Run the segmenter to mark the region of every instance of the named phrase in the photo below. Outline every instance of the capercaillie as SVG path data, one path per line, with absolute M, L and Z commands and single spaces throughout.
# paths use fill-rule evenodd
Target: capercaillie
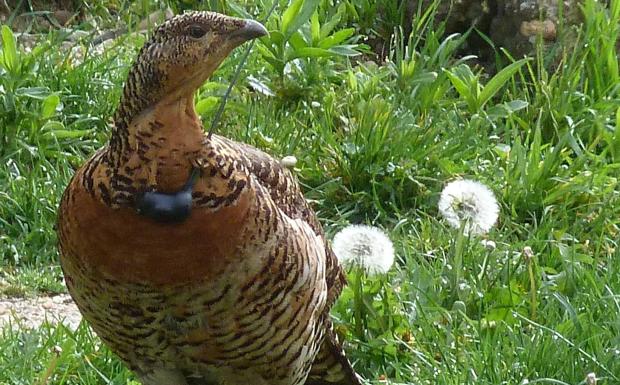
M 207 12 L 192 12 L 175 17 L 156 29 L 139 54 L 130 71 L 116 112 L 110 142 L 94 154 L 75 174 L 63 196 L 58 215 L 59 248 L 67 287 L 83 315 L 100 338 L 131 368 L 144 385 L 304 385 L 359 385 L 359 380 L 332 331 L 329 310 L 345 283 L 344 275 L 326 240 L 316 216 L 305 200 L 294 176 L 275 159 L 256 148 L 216 135 L 206 135 L 192 103 L 195 92 L 237 45 L 268 33 L 258 22 Z

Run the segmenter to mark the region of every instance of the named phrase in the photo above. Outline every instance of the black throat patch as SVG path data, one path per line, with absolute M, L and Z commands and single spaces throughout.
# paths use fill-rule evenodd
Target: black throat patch
M 161 223 L 179 223 L 184 221 L 190 216 L 192 205 L 192 194 L 195 183 L 200 173 L 200 169 L 193 167 L 188 180 L 181 190 L 175 193 L 162 193 L 155 191 L 148 191 L 143 193 L 138 196 L 135 202 L 135 206 L 136 210 L 139 214 Z

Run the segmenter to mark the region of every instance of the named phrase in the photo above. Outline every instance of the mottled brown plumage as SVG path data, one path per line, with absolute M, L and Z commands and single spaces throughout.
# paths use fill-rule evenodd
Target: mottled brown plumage
M 293 175 L 272 157 L 252 147 L 215 135 L 208 139 L 193 108 L 193 94 L 235 46 L 266 33 L 258 23 L 205 12 L 195 12 L 176 17 L 157 29 L 143 48 L 129 74 L 115 120 L 110 144 L 93 155 L 77 172 L 65 192 L 59 210 L 59 235 L 62 265 L 68 288 L 83 314 L 103 341 L 128 364 L 145 385 L 240 385 L 250 384 L 297 385 L 356 385 L 360 383 L 332 332 L 328 311 L 344 285 L 344 275 L 326 241 L 317 218 L 305 200 Z M 144 191 L 176 192 L 185 184 L 193 167 L 202 170 L 193 190 L 191 215 L 180 223 L 164 224 L 137 213 L 136 202 Z

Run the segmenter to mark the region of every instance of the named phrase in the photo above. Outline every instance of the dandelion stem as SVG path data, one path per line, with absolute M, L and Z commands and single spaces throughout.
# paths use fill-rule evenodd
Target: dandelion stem
M 354 297 L 355 329 L 357 337 L 361 340 L 365 340 L 364 335 L 364 314 L 363 291 L 363 284 L 362 282 L 363 270 L 360 266 L 354 270 L 356 270 L 356 274 L 354 282 Z
M 465 239 L 465 226 L 467 225 L 467 221 L 464 221 L 458 234 L 456 240 L 454 244 L 454 256 L 453 271 L 454 269 L 453 277 L 452 288 L 455 294 L 456 293 L 461 277 L 463 261 L 463 254 Z
M 531 319 L 534 320 L 536 319 L 537 306 L 537 302 L 536 285 L 534 273 L 534 258 L 528 258 L 528 270 L 530 282 L 530 292 L 531 298 L 530 309 Z

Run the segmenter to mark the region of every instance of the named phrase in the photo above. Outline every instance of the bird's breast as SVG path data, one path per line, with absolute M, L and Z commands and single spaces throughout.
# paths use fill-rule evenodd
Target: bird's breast
M 232 260 L 238 256 L 237 249 L 242 231 L 247 221 L 251 202 L 250 191 L 244 190 L 233 205 L 213 210 L 195 208 L 185 222 L 173 224 L 163 224 L 139 215 L 134 209 L 125 207 L 117 209 L 110 208 L 96 199 L 77 182 L 70 186 L 70 199 L 63 200 L 60 211 L 66 213 L 59 222 L 62 251 L 82 267 L 124 282 L 163 285 L 172 283 L 179 284 L 216 276 L 221 273 Z

